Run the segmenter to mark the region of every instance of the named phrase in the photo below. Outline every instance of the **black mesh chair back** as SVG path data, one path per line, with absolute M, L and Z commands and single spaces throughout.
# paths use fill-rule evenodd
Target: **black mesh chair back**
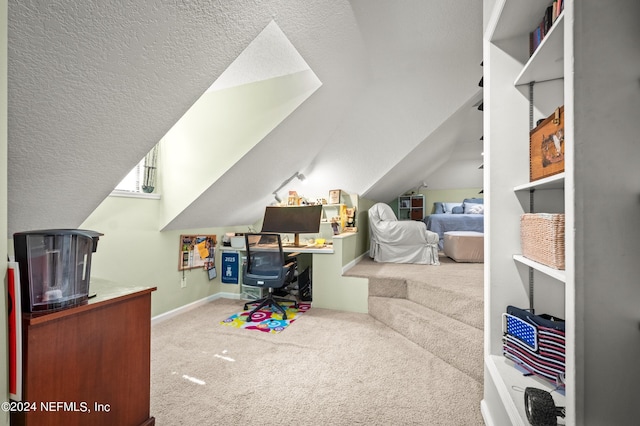
M 246 271 L 244 275 L 244 284 L 262 287 L 280 288 L 285 285 L 286 271 L 283 267 L 285 265 L 280 236 L 279 234 L 268 234 L 249 234 L 245 235 L 245 240 L 247 252 Z
M 295 275 L 296 262 L 285 263 L 285 258 L 282 246 L 280 235 L 272 233 L 250 233 L 245 235 L 245 245 L 247 252 L 247 259 L 243 266 L 243 284 L 253 286 L 268 288 L 268 296 L 245 304 L 245 311 L 250 304 L 258 304 L 249 314 L 248 321 L 252 321 L 253 314 L 264 307 L 274 308 L 282 313 L 283 319 L 287 319 L 285 309 L 277 302 L 283 302 L 293 303 L 294 308 L 298 307 L 297 301 L 274 297 L 273 290 L 283 287 L 290 282 Z

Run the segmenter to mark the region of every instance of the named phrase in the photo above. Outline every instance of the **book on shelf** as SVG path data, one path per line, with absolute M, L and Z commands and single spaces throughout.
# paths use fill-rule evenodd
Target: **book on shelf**
M 529 35 L 529 53 L 531 57 L 539 46 L 544 38 L 549 32 L 557 19 L 560 15 L 564 8 L 564 0 L 554 0 L 552 4 L 546 8 L 543 18 L 538 25 Z

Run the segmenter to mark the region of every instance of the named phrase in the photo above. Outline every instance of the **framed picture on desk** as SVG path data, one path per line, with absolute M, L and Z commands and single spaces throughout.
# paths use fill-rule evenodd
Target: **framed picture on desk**
M 339 204 L 340 202 L 341 190 L 337 189 L 335 190 L 330 190 L 329 195 L 329 204 Z

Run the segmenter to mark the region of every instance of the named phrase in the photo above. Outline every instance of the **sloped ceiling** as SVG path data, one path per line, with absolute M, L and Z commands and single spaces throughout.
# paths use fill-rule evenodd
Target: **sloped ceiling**
M 203 193 L 258 144 L 270 144 L 263 139 L 322 85 L 320 81 L 273 20 L 267 26 L 163 138 L 160 144 L 160 186 L 162 190 L 160 228 L 180 229 L 188 228 L 193 221 L 191 203 L 202 197 L 210 204 L 220 204 L 220 200 L 210 196 L 203 197 Z M 272 149 L 260 161 L 272 167 L 262 167 L 265 176 L 273 172 L 284 152 Z M 234 221 L 243 220 L 235 216 Z
M 229 2 L 194 0 L 188 2 L 91 0 L 81 2 L 9 0 L 8 104 L 9 159 L 9 233 L 27 229 L 78 227 L 134 165 L 155 145 L 251 42 L 273 19 L 321 81 L 323 85 L 252 149 L 224 173 L 165 228 L 180 229 L 253 223 L 273 199 L 270 193 L 297 170 L 308 176 L 308 186 L 302 191 L 315 197 L 337 187 L 385 202 L 423 180 L 456 151 L 461 127 L 477 126 L 468 134 L 481 135 L 481 122 L 463 119 L 462 111 L 478 97 L 480 80 L 482 2 L 475 0 L 410 0 L 399 3 L 391 0 L 353 0 Z M 423 161 L 415 161 L 418 151 Z

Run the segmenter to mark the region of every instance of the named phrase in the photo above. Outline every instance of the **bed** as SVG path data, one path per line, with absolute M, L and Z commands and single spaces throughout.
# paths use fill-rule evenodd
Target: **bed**
M 427 229 L 438 234 L 439 238 L 439 249 L 443 251 L 444 245 L 444 233 L 448 231 L 467 231 L 484 232 L 484 212 L 483 199 L 466 199 L 461 203 L 452 203 L 438 202 L 434 203 L 434 209 L 435 213 L 430 215 L 423 219 L 427 227 Z

